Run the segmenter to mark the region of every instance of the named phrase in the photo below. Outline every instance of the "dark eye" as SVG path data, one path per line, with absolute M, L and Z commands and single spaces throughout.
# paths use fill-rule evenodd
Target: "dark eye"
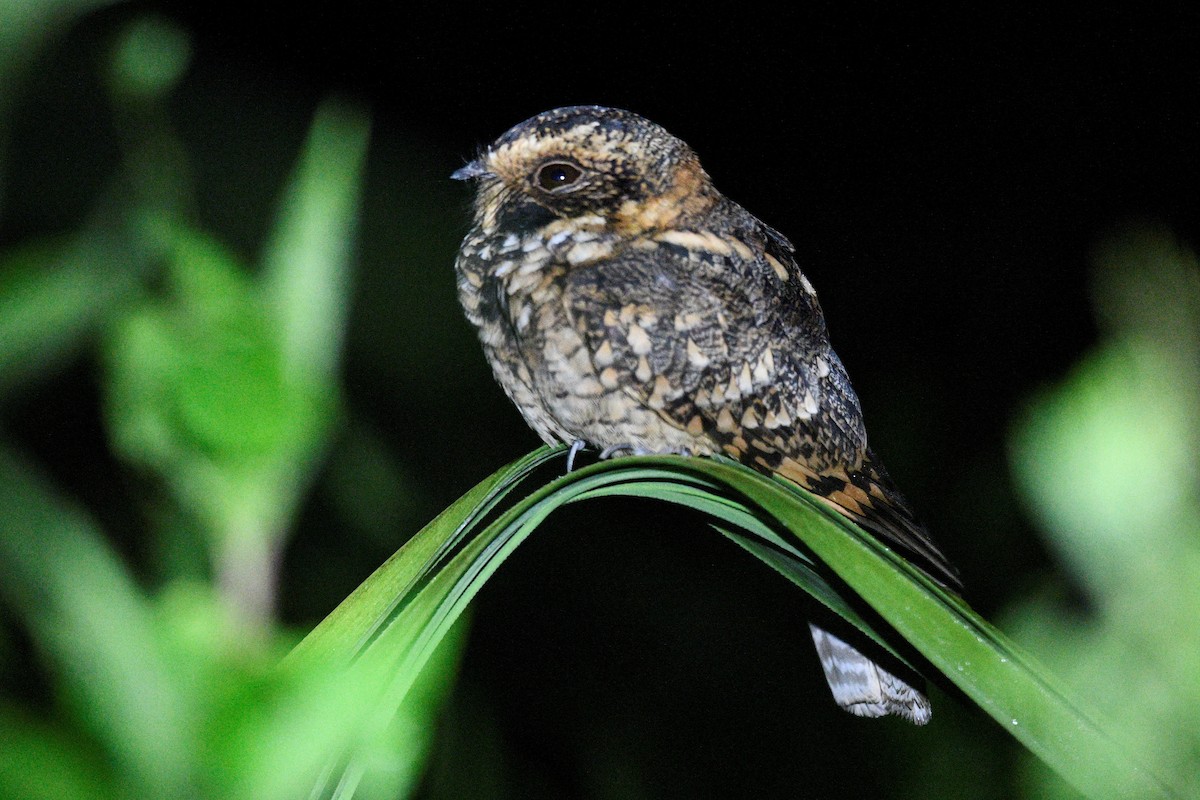
M 571 163 L 563 162 L 553 162 L 543 165 L 537 172 L 536 179 L 539 186 L 548 191 L 555 191 L 572 185 L 581 177 L 582 173 L 580 169 Z

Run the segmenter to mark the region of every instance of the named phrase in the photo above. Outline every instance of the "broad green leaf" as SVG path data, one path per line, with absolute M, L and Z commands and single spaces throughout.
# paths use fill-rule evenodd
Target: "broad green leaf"
M 594 465 L 555 480 L 513 504 L 477 531 L 485 513 L 548 455 L 541 451 L 486 480 L 421 532 L 341 606 L 292 657 L 303 658 L 318 650 L 328 658 L 356 659 L 351 669 L 362 678 L 378 681 L 380 720 L 385 720 L 401 702 L 425 660 L 485 581 L 534 529 L 562 504 L 609 495 L 651 496 L 707 511 L 730 537 L 745 537 L 744 547 L 839 612 L 851 605 L 823 581 L 814 581 L 814 562 L 828 567 L 892 627 L 871 631 L 876 639 L 887 643 L 899 635 L 1035 754 L 1089 796 L 1170 797 L 1173 793 L 1132 758 L 1119 742 L 1056 687 L 1048 674 L 967 606 L 879 542 L 796 487 L 722 460 L 659 457 L 617 460 Z M 313 797 L 351 797 L 357 780 L 345 764 L 314 792 Z M 848 616 L 854 624 L 865 625 L 862 619 Z
M 331 395 L 287 377 L 277 335 L 248 275 L 225 249 L 201 233 L 175 225 L 172 232 L 167 295 L 132 308 L 110 329 L 105 360 L 107 369 L 106 416 L 114 447 L 122 458 L 160 476 L 177 503 L 203 525 L 206 540 L 232 565 L 265 565 L 292 511 L 312 457 L 328 428 L 332 412 Z
M 284 368 L 293 379 L 319 384 L 334 382 L 346 323 L 350 262 L 358 220 L 358 207 L 370 125 L 363 115 L 333 102 L 318 108 L 300 161 L 284 194 L 264 258 L 262 282 L 264 298 L 275 319 L 280 338 Z
M 326 659 L 350 661 L 358 654 L 379 626 L 386 624 L 389 616 L 427 574 L 435 568 L 442 556 L 524 479 L 534 470 L 557 456 L 553 451 L 543 448 L 503 468 L 477 485 L 433 520 L 381 566 L 315 628 L 291 653 L 289 659 Z

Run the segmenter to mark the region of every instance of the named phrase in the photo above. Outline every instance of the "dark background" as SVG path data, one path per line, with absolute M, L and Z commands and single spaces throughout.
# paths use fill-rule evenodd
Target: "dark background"
M 1086 18 L 1058 19 L 1010 10 L 930 13 L 851 10 L 839 4 L 771 13 L 742 3 L 711 15 L 688 9 L 593 5 L 535 10 L 516 5 L 469 11 L 446 4 L 139 2 L 90 17 L 48 56 L 37 80 L 62 90 L 24 111 L 11 148 L 4 243 L 72 222 L 106 177 L 103 159 L 62 162 L 63 154 L 117 146 L 84 76 L 109 33 L 140 12 L 160 13 L 191 34 L 195 60 L 171 107 L 173 123 L 192 156 L 200 222 L 247 255 L 260 246 L 271 204 L 317 102 L 333 92 L 370 109 L 374 125 L 344 388 L 351 420 L 386 441 L 405 489 L 382 499 L 378 517 L 355 526 L 330 488 L 350 479 L 336 455 L 314 493 L 285 564 L 284 615 L 302 627 L 317 620 L 422 523 L 485 475 L 538 444 L 494 383 L 453 296 L 452 260 L 467 223 L 468 190 L 445 178 L 478 148 L 533 113 L 564 104 L 597 103 L 634 109 L 692 144 L 720 189 L 790 237 L 824 307 L 834 343 L 859 391 L 874 446 L 964 576 L 968 597 L 987 616 L 1035 587 L 1063 582 L 1011 490 L 1005 449 L 1009 426 L 1034 391 L 1063 374 L 1098 336 L 1089 303 L 1091 252 L 1129 224 L 1162 223 L 1195 247 L 1200 199 L 1196 190 L 1200 75 L 1192 65 L 1200 20 L 1196 11 L 1088 11 Z M 615 502 L 561 515 L 528 543 L 483 592 L 429 787 L 445 796 L 772 797 L 918 793 L 923 774 L 957 775 L 978 796 L 1008 796 L 1013 749 L 991 723 L 938 694 L 931 729 L 851 719 L 829 701 L 794 589 L 691 519 L 647 505 Z M 26 444 L 120 531 L 136 516 L 128 482 L 108 452 L 95 408 L 95 370 L 84 360 L 22 397 L 11 415 Z M 41 191 L 47 169 L 74 169 L 74 179 L 49 198 Z M 65 120 L 56 137 L 38 138 L 48 115 Z M 135 534 L 124 547 L 139 559 Z

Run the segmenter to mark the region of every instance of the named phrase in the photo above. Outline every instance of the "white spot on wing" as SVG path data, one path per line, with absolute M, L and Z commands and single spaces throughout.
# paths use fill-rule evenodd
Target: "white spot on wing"
M 809 392 L 804 395 L 803 408 L 809 418 L 817 414 L 819 410 L 819 404 L 815 396 Z
M 524 304 L 521 309 L 515 322 L 517 330 L 523 332 L 527 329 L 529 324 L 532 310 L 532 306 L 528 304 Z
M 611 246 L 605 243 L 597 241 L 590 242 L 577 242 L 566 254 L 567 261 L 573 265 L 589 262 L 608 255 L 611 251 Z
M 636 324 L 631 324 L 628 330 L 627 339 L 632 350 L 635 355 L 643 356 L 649 353 L 652 348 L 652 344 L 648 334 L 642 327 Z
M 751 393 L 753 389 L 753 381 L 751 369 L 749 363 L 744 363 L 738 377 L 738 388 L 743 396 L 744 395 Z

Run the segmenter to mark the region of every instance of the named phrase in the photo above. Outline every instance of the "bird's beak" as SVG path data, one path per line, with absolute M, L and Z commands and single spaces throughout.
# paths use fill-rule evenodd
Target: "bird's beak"
M 475 159 L 451 174 L 450 178 L 454 180 L 469 180 L 493 174 L 486 167 L 481 159 Z

